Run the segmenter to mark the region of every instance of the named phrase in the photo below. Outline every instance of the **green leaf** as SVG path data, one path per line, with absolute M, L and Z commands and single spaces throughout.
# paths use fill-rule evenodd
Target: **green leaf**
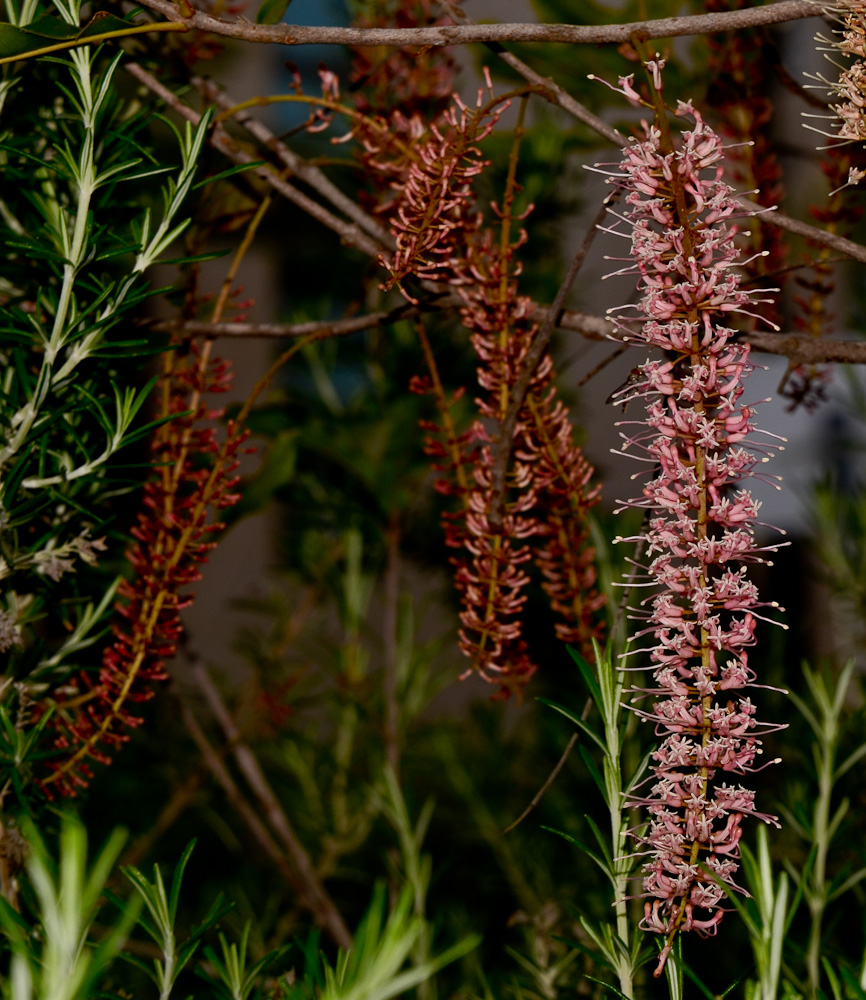
M 616 987 L 611 984 L 591 976 L 587 975 L 585 978 L 602 986 L 624 1000 L 631 1000 L 627 996 Z
M 827 903 L 831 902 L 852 888 L 862 880 L 866 875 L 866 866 L 848 877 L 837 886 L 832 888 L 827 895 Z
M 855 764 L 866 754 L 866 743 L 863 743 L 853 752 L 845 760 L 836 770 L 833 776 L 833 781 L 836 782 Z
M 227 256 L 234 250 L 230 247 L 222 250 L 216 250 L 205 252 L 199 254 L 169 259 L 163 259 L 160 263 L 163 265 L 180 265 L 192 263 L 198 263 L 221 258 Z
M 607 753 L 607 748 L 604 742 L 586 722 L 568 708 L 550 700 L 543 698 L 539 698 L 538 701 L 554 709 L 562 714 L 571 721 L 597 744 L 603 752 Z
M 691 980 L 701 993 L 708 1000 L 717 1000 L 717 995 L 711 992 L 693 970 L 688 965 L 684 965 L 684 974 Z
M 73 27 L 60 18 L 46 15 L 37 19 L 24 27 L 8 23 L 0 23 L 0 58 L 23 57 L 58 43 L 82 40 L 92 36 L 117 31 L 128 32 L 131 26 L 126 20 L 105 12 L 97 12 L 84 27 Z
M 578 744 L 578 750 L 587 768 L 600 791 L 605 802 L 609 807 L 607 788 L 603 778 L 595 762 L 584 745 Z
M 256 15 L 256 23 L 261 24 L 276 24 L 280 22 L 285 14 L 292 0 L 264 0 Z
M 172 924 L 175 923 L 178 903 L 184 871 L 196 844 L 196 840 L 194 837 L 187 846 L 175 869 L 172 880 L 169 896 L 169 901 L 168 912 Z
M 585 818 L 593 833 L 604 857 L 611 868 L 611 870 L 614 866 L 614 862 L 607 839 L 604 835 L 596 822 L 586 813 Z
M 582 655 L 575 648 L 568 646 L 568 652 L 578 667 L 587 685 L 594 700 L 599 703 L 601 699 L 601 691 L 593 669 Z
M 240 173 L 266 165 L 268 162 L 263 160 L 235 165 L 224 170 L 214 175 L 210 175 L 193 185 L 190 190 L 195 191 L 205 186 L 225 179 Z M 226 253 L 231 252 L 227 250 Z
M 613 884 L 616 885 L 615 875 L 606 861 L 593 850 L 584 843 L 571 835 L 551 827 L 542 826 L 542 829 L 555 834 L 561 837 L 580 849 L 584 853 L 595 862 Z

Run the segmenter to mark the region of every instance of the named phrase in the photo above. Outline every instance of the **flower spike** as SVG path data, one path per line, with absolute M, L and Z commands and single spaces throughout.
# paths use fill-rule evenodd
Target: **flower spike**
M 740 485 L 778 444 L 749 446 L 756 410 L 740 403 L 744 378 L 752 371 L 748 345 L 738 342 L 728 317 L 752 311 L 755 295 L 741 288 L 733 218 L 742 213 L 721 174 L 722 142 L 691 105 L 679 103 L 677 114 L 695 123 L 674 142 L 655 86 L 658 110 L 656 124 L 644 123 L 645 139 L 628 144 L 622 163 L 611 167 L 609 182 L 620 188 L 626 202 L 617 229 L 630 239 L 642 297 L 627 329 L 628 316 L 614 313 L 630 338 L 663 353 L 637 367 L 612 402 L 645 402 L 645 417 L 621 422 L 622 453 L 641 461 L 649 475 L 640 497 L 628 503 L 645 510 L 643 569 L 655 591 L 631 612 L 642 624 L 635 637 L 648 637 L 656 689 L 632 691 L 633 698 L 657 697 L 650 710 L 633 708 L 642 720 L 651 722 L 662 742 L 654 753 L 650 791 L 630 797 L 626 805 L 646 808 L 650 823 L 633 834 L 649 858 L 643 869 L 645 912 L 642 927 L 664 937 L 656 975 L 661 974 L 677 933 L 694 929 L 704 936 L 716 933 L 726 891 L 742 891 L 735 883 L 743 817 L 752 815 L 776 825 L 776 818 L 754 812 L 754 791 L 717 781 L 723 775 L 755 772 L 762 734 L 774 728 L 758 723 L 747 689 L 755 685 L 746 650 L 755 643 L 757 589 L 745 576 L 745 564 L 764 561 L 779 545 L 757 545 L 754 534 L 759 503 Z M 649 67 L 654 81 L 662 67 Z

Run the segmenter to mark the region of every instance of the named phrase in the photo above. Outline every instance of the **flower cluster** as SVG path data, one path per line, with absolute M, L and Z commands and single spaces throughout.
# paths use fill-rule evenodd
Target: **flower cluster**
M 420 279 L 456 282 L 464 262 L 463 244 L 478 238 L 482 221 L 475 210 L 474 180 L 488 164 L 477 144 L 489 135 L 508 105 L 484 100 L 483 91 L 479 90 L 475 108 L 470 108 L 455 94 L 453 104 L 426 130 L 418 119 L 412 141 L 412 158 L 390 184 L 400 193 L 389 221 L 398 246 L 389 261 L 382 261 L 391 273 L 388 288 L 411 274 Z M 472 281 L 472 274 L 462 274 L 460 282 Z
M 427 125 L 418 114 L 393 110 L 389 130 L 376 123 L 367 129 L 354 125 L 366 167 L 389 184 L 378 213 L 387 218 L 397 249 L 385 264 L 392 275 L 387 288 L 401 284 L 407 278 L 445 283 L 463 299 L 460 313 L 478 359 L 478 416 L 468 429 L 459 430 L 422 325 L 419 330 L 429 375 L 413 380 L 413 390 L 434 395 L 440 423 L 426 422 L 426 448 L 440 473 L 436 489 L 457 499 L 461 508 L 444 513 L 446 543 L 454 550 L 455 586 L 461 601 L 460 647 L 481 677 L 498 685 L 502 698 L 522 686 L 535 670 L 522 631 L 530 564 L 534 561 L 557 618 L 556 635 L 590 653 L 592 637 L 599 637 L 598 612 L 604 600 L 598 593 L 586 512 L 600 497 L 592 482 L 593 470 L 575 443 L 568 410 L 556 394 L 552 358 L 546 351 L 536 364 L 512 428 L 509 422 L 512 390 L 521 378 L 538 330 L 529 299 L 519 294 L 517 252 L 526 240 L 525 231 L 511 232 L 519 220 L 512 210 L 516 184 L 512 175 L 501 206 L 493 206 L 499 224 L 490 228 L 478 208 L 474 181 L 487 165 L 479 144 L 491 131 L 508 102 L 494 95 L 489 77 L 473 108 L 456 98 Z M 504 450 L 506 454 L 504 482 L 494 474 Z
M 639 334 L 628 328 L 628 338 L 663 352 L 641 365 L 635 378 L 618 394 L 620 402 L 641 397 L 647 406 L 644 419 L 621 421 L 622 453 L 645 464 L 647 479 L 641 497 L 629 503 L 646 510 L 645 529 L 636 539 L 643 545 L 641 585 L 653 592 L 630 612 L 644 624 L 634 638 L 651 637 L 651 645 L 631 653 L 649 653 L 657 688 L 633 691 L 637 715 L 653 724 L 662 743 L 654 753 L 649 790 L 629 801 L 649 811 L 649 824 L 634 834 L 649 858 L 644 867 L 645 914 L 642 926 L 666 937 L 656 975 L 660 974 L 677 932 L 691 930 L 713 934 L 721 918 L 725 888 L 735 889 L 742 818 L 752 815 L 773 824 L 776 818 L 756 812 L 753 791 L 718 778 L 754 772 L 762 734 L 781 727 L 759 723 L 747 691 L 756 684 L 748 659 L 762 602 L 746 573 L 747 564 L 762 563 L 777 546 L 759 546 L 754 535 L 759 503 L 740 485 L 776 446 L 745 443 L 755 431 L 755 408 L 740 403 L 744 378 L 751 371 L 748 348 L 727 324 L 734 313 L 750 313 L 756 299 L 739 285 L 733 217 L 741 210 L 721 176 L 722 142 L 690 104 L 679 104 L 676 114 L 694 122 L 675 146 L 666 119 L 644 125 L 645 139 L 631 142 L 609 178 L 626 196 L 618 234 L 630 239 L 632 265 L 617 273 L 638 273 L 641 296 L 638 307 Z M 649 711 L 636 706 L 648 695 L 657 699 Z
M 575 443 L 568 411 L 555 392 L 553 358 L 545 351 L 532 373 L 509 440 L 504 437 L 513 388 L 523 375 L 538 328 L 529 299 L 519 294 L 517 252 L 527 238 L 523 230 L 509 240 L 513 218 L 509 193 L 499 209 L 499 232 L 483 224 L 470 181 L 479 172 L 474 117 L 484 114 L 480 103 L 472 116 L 463 105 L 453 111 L 448 136 L 436 131 L 418 160 L 416 183 L 406 188 L 418 196 L 403 203 L 394 232 L 408 250 L 415 233 L 423 229 L 431 262 L 405 255 L 413 274 L 447 280 L 462 298 L 461 317 L 478 359 L 478 417 L 465 438 L 457 442 L 453 431 L 445 435 L 452 451 L 459 446 L 450 466 L 456 468 L 471 445 L 479 452 L 469 480 L 456 490 L 465 502 L 460 521 L 450 517 L 446 528 L 450 544 L 463 550 L 454 556 L 455 585 L 461 600 L 460 646 L 482 678 L 497 684 L 503 697 L 524 684 L 536 669 L 521 633 L 530 563 L 537 565 L 557 619 L 556 634 L 589 654 L 592 638 L 599 636 L 598 612 L 604 600 L 597 591 L 593 549 L 588 544 L 587 510 L 599 499 L 599 489 L 591 483 L 593 470 Z M 498 485 L 494 474 L 504 447 L 509 450 L 505 482 Z M 434 206 L 420 196 L 441 183 Z M 445 431 L 449 425 L 439 400 Z
M 847 69 L 843 69 L 837 82 L 831 85 L 831 89 L 841 102 L 832 106 L 840 121 L 838 135 L 841 139 L 861 143 L 866 142 L 866 4 L 859 0 L 854 0 L 845 6 L 841 18 L 843 27 L 841 40 L 834 47 L 846 57 L 853 60 Z M 866 174 L 862 171 L 857 171 L 856 179 L 851 179 L 850 183 L 858 183 Z
M 476 400 L 482 418 L 475 423 L 475 438 L 481 442 L 480 460 L 474 468 L 474 485 L 468 497 L 465 544 L 472 557 L 457 568 L 456 583 L 463 596 L 461 646 L 484 676 L 501 675 L 526 679 L 534 669 L 528 662 L 519 624 L 529 577 L 523 568 L 531 559 L 541 572 L 543 585 L 557 619 L 556 634 L 589 655 L 592 637 L 600 637 L 597 614 L 604 600 L 597 591 L 593 549 L 588 544 L 587 510 L 599 500 L 600 490 L 592 481 L 594 470 L 576 444 L 568 410 L 556 394 L 553 358 L 545 352 L 530 378 L 523 404 L 518 410 L 508 469 L 509 503 L 497 495 L 493 473 L 498 457 L 511 391 L 524 370 L 538 327 L 532 320 L 530 301 L 518 293 L 514 252 L 526 240 L 523 232 L 512 246 L 500 249 L 487 229 L 485 239 L 468 244 L 457 285 L 466 304 L 461 312 L 479 361 L 478 381 L 485 394 Z
M 823 45 L 831 62 L 841 70 L 837 80 L 830 80 L 821 74 L 812 75 L 821 88 L 827 90 L 839 102 L 831 104 L 833 115 L 805 115 L 812 118 L 831 118 L 835 131 L 829 133 L 820 128 L 807 125 L 809 129 L 839 140 L 843 143 L 866 143 L 866 4 L 861 0 L 851 0 L 840 10 L 828 9 L 826 13 L 837 13 L 842 29 L 836 33 L 840 38 L 828 38 L 819 34 L 815 40 Z M 866 175 L 866 171 L 851 165 L 846 184 L 856 186 Z M 835 62 L 838 55 L 848 61 L 846 65 Z
M 121 584 L 118 611 L 123 623 L 114 626 L 114 641 L 104 649 L 101 670 L 94 676 L 83 672 L 55 693 L 56 707 L 48 725 L 54 730 L 56 755 L 49 763 L 49 774 L 40 782 L 46 794 L 72 795 L 92 778 L 91 761 L 110 764 L 108 748 L 116 748 L 129 738 L 124 730 L 142 723 L 129 707 L 153 697 L 152 683 L 167 679 L 164 663 L 175 654 L 182 631 L 179 612 L 191 603 L 193 596 L 179 591 L 200 579 L 199 566 L 216 543 L 211 538 L 225 526 L 211 514 L 236 503 L 238 454 L 247 434 L 228 420 L 225 439 L 220 442 L 216 424 L 223 412 L 210 406 L 204 396 L 227 391 L 231 378 L 228 362 L 208 359 L 210 341 L 201 352 L 196 348 L 166 352 L 161 386 L 163 415 L 173 417 L 158 428 L 150 445 L 156 473 L 144 486 L 144 502 L 131 533 L 136 542 L 127 554 L 134 575 Z

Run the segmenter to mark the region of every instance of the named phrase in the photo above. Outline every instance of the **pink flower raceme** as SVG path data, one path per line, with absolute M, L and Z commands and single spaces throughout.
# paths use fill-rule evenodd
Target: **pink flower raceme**
M 497 698 L 520 692 L 536 669 L 522 631 L 533 562 L 557 619 L 556 635 L 592 656 L 592 640 L 602 634 L 598 613 L 605 599 L 599 593 L 586 513 L 600 498 L 591 467 L 575 442 L 568 411 L 556 393 L 553 360 L 548 352 L 531 362 L 532 372 L 513 425 L 506 428 L 512 393 L 530 362 L 531 350 L 539 329 L 530 300 L 519 292 L 520 263 L 516 255 L 527 239 L 524 230 L 512 231 L 530 209 L 520 216 L 513 214 L 514 177 L 508 183 L 502 205 L 491 205 L 498 225 L 488 226 L 477 202 L 476 179 L 488 164 L 478 143 L 489 134 L 509 101 L 495 96 L 486 73 L 488 100 L 481 91 L 472 109 L 455 96 L 453 105 L 425 129 L 417 118 L 409 145 L 382 129 L 361 138 L 367 164 L 389 179 L 390 198 L 382 208 L 397 246 L 387 265 L 392 286 L 410 277 L 449 285 L 463 301 L 460 313 L 478 360 L 478 419 L 459 433 L 423 325 L 418 328 L 430 376 L 413 380 L 412 390 L 435 395 L 440 422 L 425 421 L 426 449 L 441 476 L 435 488 L 459 500 L 459 509 L 447 511 L 443 519 L 461 607 L 460 647 L 479 676 L 498 687 Z M 504 482 L 493 473 L 504 450 Z
M 738 342 L 726 322 L 733 313 L 753 313 L 755 298 L 739 286 L 733 217 L 741 210 L 721 176 L 722 143 L 691 105 L 679 104 L 677 115 L 695 122 L 674 147 L 665 121 L 658 127 L 644 124 L 645 140 L 631 142 L 608 181 L 622 189 L 626 204 L 616 233 L 630 238 L 632 264 L 621 272 L 639 274 L 639 334 L 627 329 L 627 337 L 663 352 L 640 366 L 615 399 L 645 399 L 646 417 L 622 422 L 622 453 L 646 463 L 648 477 L 640 498 L 630 503 L 647 511 L 642 535 L 644 586 L 655 590 L 631 614 L 646 623 L 634 637 L 650 637 L 651 643 L 638 651 L 651 655 L 656 688 L 633 691 L 637 701 L 651 694 L 657 699 L 650 710 L 634 707 L 641 719 L 652 722 L 662 743 L 654 753 L 649 791 L 629 800 L 650 812 L 648 827 L 635 834 L 649 858 L 644 867 L 645 916 L 641 926 L 666 937 L 656 975 L 660 974 L 678 930 L 713 934 L 722 916 L 723 884 L 735 888 L 742 817 L 752 815 L 775 825 L 776 818 L 755 812 L 753 791 L 718 781 L 720 776 L 753 772 L 763 733 L 782 727 L 758 723 L 746 689 L 756 685 L 747 660 L 761 606 L 755 586 L 745 577 L 747 563 L 763 563 L 776 546 L 758 546 L 754 532 L 759 503 L 737 483 L 751 476 L 775 446 L 745 443 L 755 432 L 755 409 L 740 402 L 743 378 L 750 373 L 749 345 Z

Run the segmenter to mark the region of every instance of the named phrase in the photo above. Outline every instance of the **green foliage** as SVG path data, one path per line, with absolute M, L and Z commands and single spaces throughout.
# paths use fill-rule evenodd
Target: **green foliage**
M 117 830 L 103 847 L 88 869 L 87 862 L 87 834 L 83 824 L 68 815 L 62 821 L 59 845 L 59 861 L 56 865 L 51 853 L 31 823 L 25 827 L 29 855 L 27 872 L 33 892 L 32 916 L 18 914 L 5 899 L 0 902 L 0 919 L 12 954 L 8 976 L 2 984 L 3 995 L 14 1000 L 85 1000 L 93 995 L 103 974 L 119 952 L 137 917 L 136 906 L 126 906 L 118 921 L 93 945 L 88 940 L 91 926 L 100 908 L 100 898 L 127 835 Z
M 305 950 L 304 979 L 286 988 L 286 1000 L 388 1000 L 420 986 L 440 969 L 471 951 L 479 942 L 477 936 L 469 937 L 420 965 L 405 968 L 408 959 L 424 930 L 424 920 L 413 914 L 413 894 L 410 885 L 404 889 L 389 915 L 387 911 L 385 884 L 378 884 L 369 909 L 357 930 L 352 949 L 339 955 L 335 963 L 331 966 L 309 941 Z
M 0 650 L 8 657 L 7 677 L 16 679 L 1 689 L 5 719 L 19 718 L 14 741 L 7 725 L 4 773 L 20 795 L 32 779 L 31 763 L 39 759 L 38 735 L 49 719 L 46 713 L 24 725 L 26 706 L 49 695 L 72 671 L 95 666 L 94 645 L 102 639 L 119 580 L 95 568 L 99 552 L 116 553 L 107 532 L 114 517 L 112 500 L 136 484 L 115 460 L 118 453 L 148 436 L 156 425 L 141 418 L 155 382 L 143 380 L 137 370 L 153 346 L 128 338 L 128 325 L 150 293 L 143 276 L 189 224 L 182 214 L 211 117 L 206 114 L 196 129 L 175 130 L 181 167 L 161 164 L 141 142 L 145 119 L 136 102 L 122 97 L 116 79 L 121 56 L 88 45 L 64 55 L 17 65 L 14 78 L 6 66 L 0 129 L 0 164 L 5 182 L 0 214 L 3 261 L 0 362 L 4 370 L 0 409 L 0 573 L 2 582 Z M 16 55 L 47 40 L 78 42 L 94 33 L 129 27 L 113 15 L 99 14 L 81 26 L 78 5 L 57 3 L 54 8 L 26 3 L 0 37 Z M 164 174 L 161 210 L 155 214 L 142 197 L 153 177 Z

